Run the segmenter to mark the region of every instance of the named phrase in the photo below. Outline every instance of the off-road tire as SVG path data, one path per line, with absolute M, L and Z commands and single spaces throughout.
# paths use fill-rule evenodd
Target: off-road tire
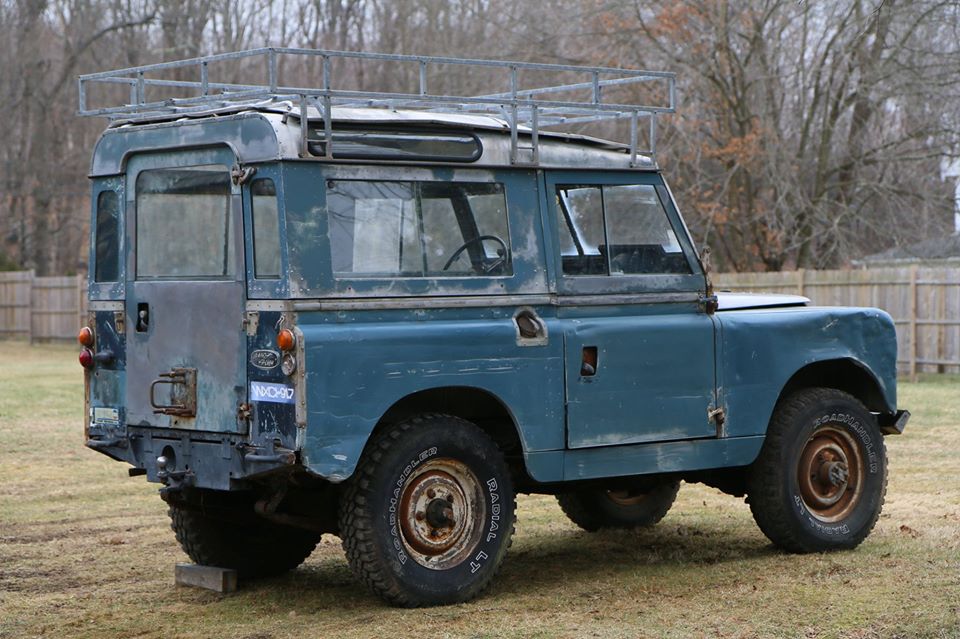
M 412 607 L 460 603 L 476 597 L 494 577 L 511 543 L 515 520 L 515 497 L 509 472 L 501 453 L 489 436 L 471 422 L 449 415 L 426 414 L 400 422 L 375 436 L 369 443 L 341 499 L 339 522 L 343 545 L 351 570 L 376 594 L 394 606 Z M 450 507 L 438 521 L 434 507 L 446 508 L 448 502 Z
M 558 495 L 557 500 L 564 514 L 575 524 L 586 531 L 593 532 L 603 529 L 628 529 L 655 525 L 666 515 L 676 498 L 680 485 L 680 481 L 670 481 L 659 484 L 644 492 L 630 492 L 628 497 L 621 497 L 618 492 L 601 489 L 584 489 Z
M 887 483 L 887 461 L 885 444 L 875 418 L 856 398 L 837 389 L 811 388 L 795 392 L 777 405 L 759 456 L 750 469 L 748 479 L 748 502 L 756 522 L 765 535 L 780 548 L 796 553 L 817 552 L 855 548 L 866 538 L 877 522 L 884 502 Z M 832 476 L 831 465 L 843 463 L 840 476 Z
M 297 567 L 311 554 L 321 537 L 320 533 L 279 525 L 251 514 L 238 513 L 234 516 L 225 513 L 207 514 L 192 507 L 171 504 L 168 511 L 171 521 L 171 527 L 184 551 L 196 564 L 235 569 L 242 578 L 266 577 L 281 574 Z

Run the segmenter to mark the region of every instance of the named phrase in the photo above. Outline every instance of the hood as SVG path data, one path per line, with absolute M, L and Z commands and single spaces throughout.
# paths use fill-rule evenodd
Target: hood
M 717 294 L 719 311 L 766 308 L 807 306 L 810 302 L 810 298 L 798 295 L 776 294 L 719 292 Z

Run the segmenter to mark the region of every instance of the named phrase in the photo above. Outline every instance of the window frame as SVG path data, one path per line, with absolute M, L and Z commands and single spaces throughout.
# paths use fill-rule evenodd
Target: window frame
M 706 280 L 691 238 L 659 173 L 654 171 L 632 171 L 628 172 L 552 170 L 545 174 L 545 196 L 547 209 L 544 213 L 554 248 L 550 257 L 556 275 L 558 292 L 562 294 L 622 294 L 656 292 L 704 292 L 706 287 Z M 607 259 L 607 274 L 576 275 L 563 273 L 561 247 L 561 217 L 558 213 L 559 188 L 566 186 L 592 187 L 629 186 L 634 185 L 649 185 L 653 187 L 690 268 L 690 274 L 660 273 L 634 273 L 610 274 L 609 255 Z M 607 232 L 607 224 L 604 218 L 603 228 L 605 237 Z
M 250 180 L 241 186 L 242 201 L 243 239 L 247 294 L 248 299 L 258 299 L 262 300 L 283 298 L 288 295 L 289 281 L 288 244 L 286 234 L 285 184 L 284 165 L 272 162 L 245 166 L 256 168 L 256 172 Z M 257 277 L 255 270 L 255 254 L 253 216 L 253 200 L 252 187 L 255 182 L 264 179 L 269 179 L 273 181 L 276 193 L 278 222 L 280 269 L 279 277 L 275 278 Z
M 240 275 L 238 271 L 238 257 L 242 257 L 239 264 L 243 264 L 242 256 L 238 255 L 243 247 L 236 242 L 237 232 L 236 226 L 239 222 L 234 210 L 234 193 L 233 182 L 230 176 L 231 164 L 213 161 L 209 163 L 187 164 L 180 166 L 153 166 L 143 167 L 134 174 L 132 195 L 134 224 L 131 239 L 133 247 L 131 279 L 144 282 L 181 281 L 236 281 Z M 226 272 L 219 275 L 202 274 L 198 275 L 141 275 L 139 262 L 141 253 L 140 248 L 140 179 L 147 173 L 166 171 L 188 171 L 192 169 L 211 169 L 216 166 L 223 169 L 222 173 L 227 177 L 225 199 L 224 222 L 224 248 L 223 261 Z
M 88 264 L 87 275 L 89 299 L 93 301 L 106 301 L 123 299 L 125 295 L 125 285 L 127 277 L 126 241 L 127 209 L 125 182 L 124 175 L 94 179 L 91 191 Z M 97 226 L 98 204 L 101 194 L 108 191 L 116 193 L 118 200 L 118 235 L 117 239 L 118 261 L 117 281 L 96 281 L 97 255 Z

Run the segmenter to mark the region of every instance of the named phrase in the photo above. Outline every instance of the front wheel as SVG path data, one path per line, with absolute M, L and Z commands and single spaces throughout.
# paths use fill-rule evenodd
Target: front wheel
M 775 410 L 761 453 L 751 468 L 748 480 L 748 501 L 757 524 L 773 543 L 791 552 L 816 552 L 853 548 L 864 540 L 876 524 L 884 501 L 887 479 L 887 464 L 885 444 L 874 416 L 853 396 L 835 389 L 814 388 L 799 391 L 782 401 Z
M 497 446 L 481 429 L 466 420 L 446 415 L 424 415 L 401 422 L 374 438 L 363 455 L 340 503 L 340 530 L 347 559 L 354 573 L 382 598 L 393 605 L 411 607 L 465 602 L 479 594 L 492 579 L 509 547 L 514 526 L 515 498 L 508 469 Z

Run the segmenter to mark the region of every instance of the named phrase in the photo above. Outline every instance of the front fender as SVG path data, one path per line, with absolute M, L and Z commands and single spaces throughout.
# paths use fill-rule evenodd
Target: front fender
M 726 411 L 726 434 L 731 437 L 764 434 L 776 403 L 789 381 L 801 370 L 819 362 L 850 361 L 865 372 L 875 384 L 880 405 L 873 408 L 882 414 L 896 414 L 896 374 L 897 344 L 893 321 L 885 311 L 869 308 L 804 307 L 798 308 L 735 311 L 718 314 L 718 384 Z

